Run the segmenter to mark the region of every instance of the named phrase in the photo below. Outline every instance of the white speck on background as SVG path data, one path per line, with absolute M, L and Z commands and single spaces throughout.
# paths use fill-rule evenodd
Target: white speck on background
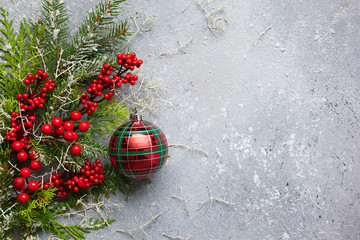
M 188 129 L 189 131 L 193 131 L 197 128 L 198 124 L 198 123 L 196 120 L 193 124 L 189 125 Z
M 282 236 L 282 239 L 289 239 L 290 237 L 288 233 L 286 232 L 284 232 Z
M 260 177 L 259 176 L 256 172 L 255 170 L 254 174 L 255 174 L 253 178 L 254 179 L 254 183 L 255 183 L 257 187 L 259 187 L 261 183 Z

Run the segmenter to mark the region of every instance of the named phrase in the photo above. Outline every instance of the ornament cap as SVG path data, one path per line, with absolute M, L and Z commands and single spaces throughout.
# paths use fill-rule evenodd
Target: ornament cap
M 133 121 L 139 122 L 142 121 L 142 115 L 136 113 L 132 113 L 131 115 L 130 113 L 130 119 Z

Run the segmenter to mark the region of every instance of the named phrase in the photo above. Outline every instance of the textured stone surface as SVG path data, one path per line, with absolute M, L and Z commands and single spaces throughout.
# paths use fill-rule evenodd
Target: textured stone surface
M 166 134 L 170 144 L 182 143 L 207 150 L 209 157 L 199 152 L 188 152 L 175 148 L 170 149 L 171 157 L 164 168 L 152 178 L 152 183 L 138 182 L 134 184 L 129 201 L 125 202 L 120 194 L 111 200 L 124 204 L 123 211 L 111 211 L 110 217 L 119 219 L 108 228 L 88 235 L 88 239 L 132 239 L 129 235 L 114 232 L 117 229 L 130 229 L 136 227 L 135 215 L 141 225 L 158 213 L 164 212 L 155 222 L 144 228 L 149 237 L 140 231 L 133 232 L 136 239 L 168 239 L 162 234 L 175 235 L 180 228 L 182 237 L 191 235 L 191 239 L 360 239 L 359 209 L 360 184 L 359 141 L 359 75 L 360 5 L 358 1 L 332 1 L 301 0 L 283 1 L 279 0 L 247 1 L 228 0 L 211 3 L 208 7 L 228 6 L 219 15 L 229 17 L 224 33 L 216 34 L 206 28 L 205 13 L 192 1 L 184 12 L 188 0 L 175 1 L 135 0 L 124 3 L 124 17 L 129 17 L 133 12 L 142 10 L 157 17 L 151 31 L 136 37 L 131 46 L 145 61 L 140 75 L 161 80 L 166 87 L 158 117 L 145 113 L 145 118 L 159 126 Z M 1 0 L 1 4 L 8 9 L 18 22 L 22 17 L 38 13 L 40 0 L 14 0 L 15 5 L 8 0 Z M 88 10 L 98 2 L 97 0 L 67 0 L 73 29 L 78 26 Z M 209 197 L 206 185 L 210 187 L 214 196 L 237 204 L 229 206 L 219 202 L 207 203 L 198 211 L 199 204 Z M 184 196 L 188 198 L 189 216 L 187 216 L 183 203 L 171 195 L 180 196 L 180 186 L 183 187 Z M 167 57 L 160 54 L 178 48 L 178 42 L 186 43 L 192 37 L 192 41 L 180 51 Z

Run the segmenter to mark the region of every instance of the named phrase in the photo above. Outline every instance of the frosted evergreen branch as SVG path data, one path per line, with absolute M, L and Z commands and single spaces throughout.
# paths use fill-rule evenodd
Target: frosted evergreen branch
M 0 215 L 1 217 L 6 218 L 6 217 L 5 213 L 9 212 L 14 206 L 16 206 L 17 203 L 14 203 L 11 207 L 7 208 L 4 212 L 0 206 L 0 210 L 1 212 Z
M 40 57 L 43 65 L 43 67 L 46 73 L 48 71 L 47 64 L 46 66 L 44 55 L 41 50 L 38 46 L 33 46 L 33 48 L 37 50 L 39 54 L 34 56 L 27 61 L 30 61 L 38 57 Z
M 132 229 L 126 230 L 117 229 L 116 232 L 127 233 L 133 238 L 135 238 L 133 234 L 134 231 L 141 230 L 145 235 L 149 237 L 149 236 L 144 230 L 145 227 L 152 223 L 156 221 L 157 218 L 163 214 L 161 211 L 160 213 L 153 217 L 148 221 L 144 224 L 140 226 L 138 222 L 136 216 L 135 219 L 136 224 L 137 222 L 138 227 Z
M 209 193 L 210 197 L 199 205 L 201 206 L 196 210 L 200 210 L 203 207 L 205 203 L 210 202 L 211 206 L 212 205 L 214 201 L 220 202 L 225 204 L 228 205 L 236 205 L 235 203 L 226 201 L 224 197 L 224 199 L 220 199 L 216 197 L 213 196 L 209 186 L 207 186 Z

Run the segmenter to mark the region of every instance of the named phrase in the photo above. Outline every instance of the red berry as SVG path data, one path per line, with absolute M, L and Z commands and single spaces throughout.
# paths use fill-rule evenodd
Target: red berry
M 89 123 L 85 121 L 81 121 L 83 122 L 80 122 L 79 126 L 79 130 L 82 132 L 86 132 L 89 128 Z
M 23 186 L 25 186 L 25 182 L 24 178 L 20 177 L 16 177 L 13 182 L 15 187 L 19 187 L 19 188 Z
M 54 133 L 57 135 L 62 135 L 64 132 L 64 128 L 65 127 L 61 126 L 58 128 L 54 129 Z
M 99 183 L 99 179 L 97 179 L 95 178 L 93 182 L 95 183 L 93 184 L 98 184 Z
M 74 125 L 71 121 L 67 121 L 63 123 L 65 124 L 63 125 L 65 130 L 68 131 L 72 131 L 74 127 Z
M 25 79 L 24 82 L 25 85 L 29 85 L 31 83 L 29 79 Z
M 20 176 L 24 178 L 26 178 L 30 177 L 31 173 L 31 170 L 28 168 L 22 168 L 20 172 Z
M 17 154 L 17 158 L 19 161 L 23 161 L 22 162 L 27 160 L 28 154 L 24 151 L 22 151 Z
M 16 142 L 13 142 L 12 146 L 13 150 L 19 152 L 23 150 L 24 145 L 23 143 L 19 141 L 14 141 Z
M 79 188 L 78 187 L 74 187 L 73 190 L 74 192 L 78 192 L 79 190 Z
M 14 186 L 15 190 L 18 191 L 23 191 L 25 188 L 25 183 L 24 185 L 18 186 Z
M 80 146 L 75 144 L 75 146 L 74 144 L 71 148 L 71 153 L 74 155 L 79 155 L 81 152 L 81 147 Z
M 29 154 L 29 158 L 33 160 L 36 158 L 36 157 L 34 152 L 30 152 Z
M 44 188 L 45 190 L 49 188 L 49 184 L 44 184 L 43 186 L 43 190 Z
M 72 132 L 73 136 L 74 136 L 74 140 L 72 141 L 77 141 L 78 139 L 78 134 L 76 132 Z
M 17 198 L 20 203 L 26 203 L 29 199 L 29 198 L 28 194 L 24 193 L 21 193 Z
M 45 124 L 41 126 L 41 132 L 46 135 L 50 135 L 51 134 L 53 129 L 52 129 L 51 125 L 47 124 Z
M 74 140 L 74 135 L 72 131 L 66 131 L 64 134 L 64 139 L 69 142 L 75 141 Z
M 27 80 L 28 78 L 29 80 L 33 78 L 33 75 L 32 74 L 28 74 L 27 76 Z
M 35 170 L 39 170 L 41 167 L 41 162 L 39 161 L 33 160 L 30 164 L 31 169 Z
M 81 118 L 81 113 L 78 111 L 72 111 L 70 116 L 71 120 L 75 121 L 79 121 Z
M 84 188 L 85 187 L 85 183 L 83 181 L 79 181 L 78 184 L 79 187 Z
M 38 189 L 39 185 L 37 181 L 32 181 L 28 183 L 28 189 L 31 191 L 36 191 Z
M 52 119 L 51 124 L 54 128 L 60 128 L 63 124 L 62 120 L 60 119 L 62 118 L 56 117 Z

